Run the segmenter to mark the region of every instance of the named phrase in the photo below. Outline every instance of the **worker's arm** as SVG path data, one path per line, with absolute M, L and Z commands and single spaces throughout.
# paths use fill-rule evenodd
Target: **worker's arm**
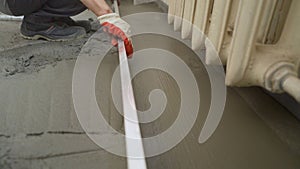
M 82 3 L 98 17 L 109 13 L 112 13 L 112 11 L 108 4 L 104 1 L 106 0 L 81 0 Z
M 105 1 L 106 0 L 81 0 L 82 3 L 95 14 L 103 27 L 103 30 L 111 35 L 112 35 L 112 44 L 114 45 L 118 44 L 116 39 L 118 38 L 123 40 L 126 48 L 127 55 L 130 57 L 133 53 L 133 49 L 130 37 L 130 25 L 122 19 L 120 17 L 118 14 L 112 12 L 111 8 L 109 6 Z

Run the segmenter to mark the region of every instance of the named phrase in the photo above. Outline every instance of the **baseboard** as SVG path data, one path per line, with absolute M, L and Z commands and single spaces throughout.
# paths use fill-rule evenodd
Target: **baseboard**
M 293 98 L 287 94 L 276 94 L 268 92 L 266 92 L 270 95 L 281 104 L 292 113 L 300 120 L 300 103 L 299 103 Z
M 164 2 L 160 0 L 157 0 L 155 1 L 160 9 L 162 9 L 163 12 L 167 13 L 168 11 L 168 5 Z
M 139 5 L 141 4 L 154 2 L 157 0 L 134 0 L 133 3 L 134 1 L 134 5 Z

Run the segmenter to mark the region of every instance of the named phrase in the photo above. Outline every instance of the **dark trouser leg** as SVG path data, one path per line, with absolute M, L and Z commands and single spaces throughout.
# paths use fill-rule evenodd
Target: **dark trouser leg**
M 67 17 L 76 15 L 86 10 L 86 7 L 78 0 L 47 0 L 46 2 L 41 9 L 32 14 L 40 16 L 63 17 Z
M 78 0 L 0 0 L 0 8 L 3 12 L 11 14 L 17 16 L 24 15 L 25 17 L 23 21 L 27 23 L 27 26 L 33 30 L 38 30 L 45 29 L 49 27 L 49 23 L 53 22 L 55 17 L 67 17 L 75 15 L 82 12 L 87 8 Z
M 56 19 L 54 18 L 61 17 L 67 17 L 76 15 L 84 11 L 87 8 L 78 0 L 43 0 L 45 1 L 37 0 L 30 0 L 32 1 L 36 1 L 32 3 L 38 3 L 37 1 L 40 1 L 39 5 L 37 5 L 36 4 L 36 8 L 39 6 L 39 9 L 33 11 L 33 12 L 29 13 L 29 10 L 28 12 L 24 12 L 25 17 L 24 18 L 24 23 L 25 21 L 28 28 L 28 29 L 35 30 L 41 30 L 46 29 L 50 27 L 49 24 L 52 24 Z M 22 4 L 24 0 L 16 0 L 19 1 L 23 1 L 21 2 Z M 28 4 L 28 2 L 25 3 Z M 35 8 L 30 8 L 33 9 Z
M 47 0 L 7 0 L 8 5 L 10 10 L 12 14 L 16 16 L 27 15 L 35 12 L 41 9 L 42 9 L 43 5 L 45 4 Z
M 48 16 L 58 17 L 73 16 L 78 14 L 84 11 L 87 8 L 79 1 L 81 0 L 7 0 L 8 5 L 12 14 L 17 16 L 20 15 L 32 15 L 32 14 L 40 16 Z
M 14 0 L 17 1 L 23 1 L 18 3 L 25 5 L 21 8 L 24 8 L 29 5 L 28 1 L 34 1 L 35 3 L 39 3 L 40 6 L 37 5 L 38 9 L 29 11 L 23 11 L 24 17 L 23 22 L 21 26 L 21 33 L 25 38 L 32 39 L 36 39 L 40 37 L 49 40 L 53 40 L 57 41 L 75 39 L 73 38 L 81 37 L 85 35 L 85 29 L 81 27 L 70 25 L 63 23 L 64 24 L 57 23 L 60 21 L 56 18 L 67 18 L 74 15 L 78 14 L 84 11 L 87 8 L 78 0 L 29 0 L 24 3 L 25 0 Z

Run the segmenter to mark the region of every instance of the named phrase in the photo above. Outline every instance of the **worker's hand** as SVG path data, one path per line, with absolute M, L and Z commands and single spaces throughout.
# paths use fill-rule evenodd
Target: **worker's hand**
M 123 40 L 125 45 L 126 51 L 128 57 L 131 57 L 133 53 L 133 49 L 132 42 L 130 38 L 130 25 L 122 19 L 121 19 L 119 15 L 115 13 L 109 13 L 111 14 L 106 14 L 99 17 L 98 18 L 98 19 L 103 27 L 103 30 L 108 33 L 112 36 L 112 43 L 115 47 L 117 44 L 117 39 L 121 39 Z

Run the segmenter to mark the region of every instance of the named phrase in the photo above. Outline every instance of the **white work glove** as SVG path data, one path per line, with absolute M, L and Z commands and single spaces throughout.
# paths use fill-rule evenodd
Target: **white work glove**
M 115 13 L 110 13 L 98 17 L 98 19 L 103 27 L 103 30 L 112 36 L 112 45 L 116 46 L 118 44 L 117 39 L 121 39 L 123 40 L 125 45 L 126 51 L 128 57 L 131 57 L 133 53 L 133 49 L 132 42 L 130 38 L 130 25 L 122 19 L 121 19 L 119 15 Z

